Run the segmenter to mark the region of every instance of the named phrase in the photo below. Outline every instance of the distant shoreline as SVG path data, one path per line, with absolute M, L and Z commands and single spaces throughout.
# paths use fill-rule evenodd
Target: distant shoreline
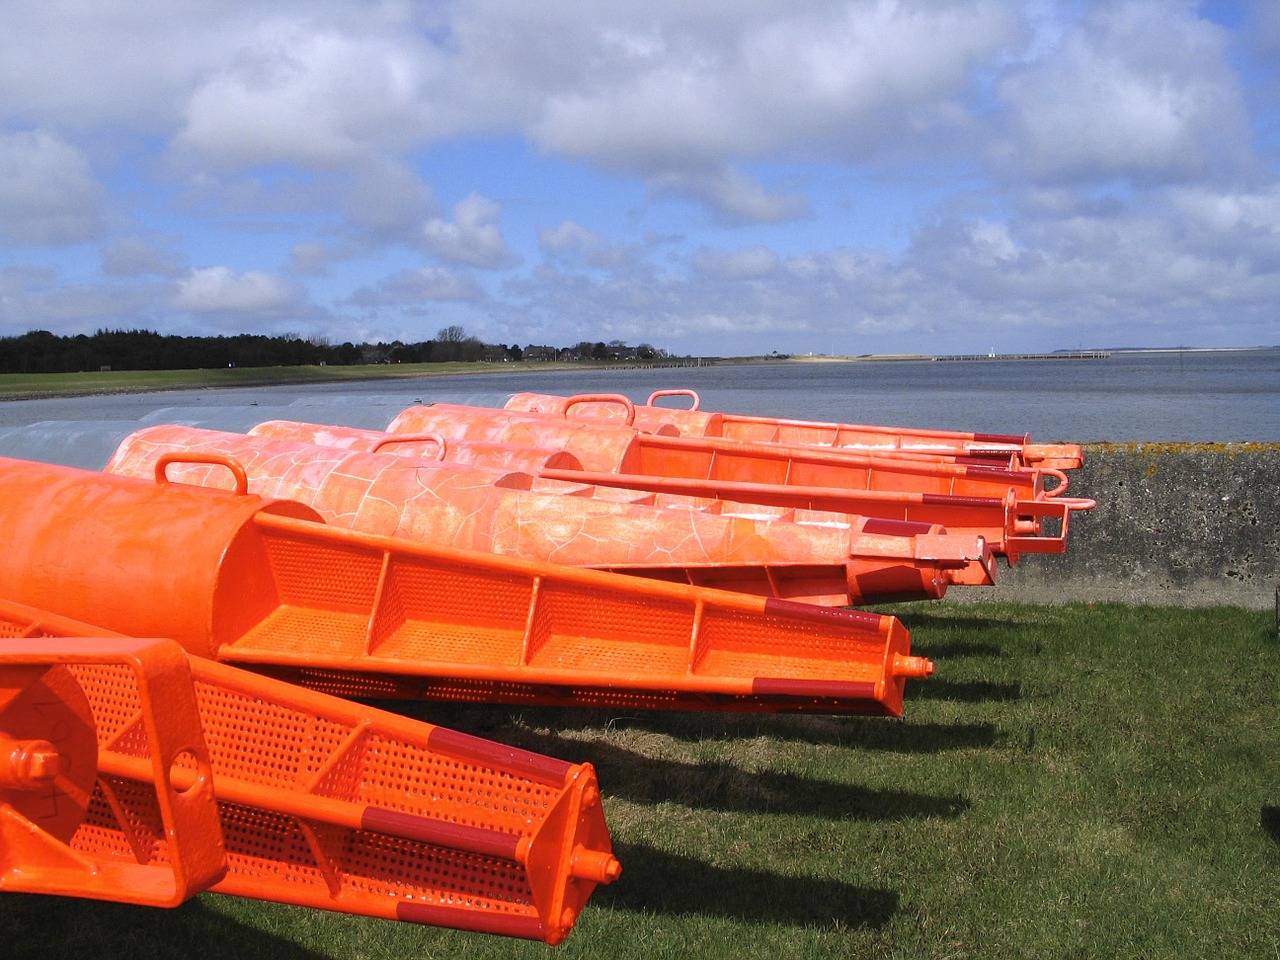
M 1120 348 L 1108 350 L 1079 350 L 1044 353 L 944 355 L 902 354 L 829 355 L 823 354 L 685 358 L 643 364 L 598 362 L 469 363 L 251 368 L 159 371 L 107 371 L 61 374 L 0 374 L 0 402 L 218 389 L 226 389 L 410 379 L 477 375 L 562 373 L 584 371 L 685 368 L 701 366 L 834 363 L 968 362 L 1038 360 L 1102 360 L 1118 355 L 1149 354 L 1255 352 L 1280 349 L 1276 347 L 1225 348 L 1188 347 L 1184 348 Z
M 845 355 L 810 354 L 759 358 L 764 360 L 806 362 L 903 362 L 1044 360 L 1051 359 L 1106 359 L 1118 355 L 1198 353 L 1249 353 L 1280 349 L 1280 345 L 1267 347 L 1171 347 L 1149 348 L 1108 348 L 1008 353 L 935 355 L 929 354 L 879 354 Z

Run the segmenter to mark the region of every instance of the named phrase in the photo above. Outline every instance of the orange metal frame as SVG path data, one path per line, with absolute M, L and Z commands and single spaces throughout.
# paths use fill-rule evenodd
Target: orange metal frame
M 558 942 L 568 933 L 594 888 L 619 877 L 592 769 L 416 722 L 188 655 L 173 641 L 128 639 L 29 607 L 0 601 L 0 635 L 19 639 L 0 646 L 0 890 L 52 893 L 169 906 L 203 890 L 395 919 Z
M 87 897 L 170 907 L 217 882 L 226 872 L 225 852 L 213 793 L 211 767 L 186 654 L 174 643 L 126 639 L 48 640 L 24 637 L 21 643 L 0 644 L 0 889 Z M 105 784 L 98 778 L 118 755 L 96 735 L 105 708 L 128 709 L 128 704 L 93 704 L 80 679 L 107 675 L 130 687 L 134 702 L 164 705 L 162 714 L 147 708 L 137 716 L 135 738 L 147 744 L 141 756 L 130 758 L 129 785 Z
M 356 689 L 399 696 L 732 710 L 900 713 L 905 680 L 930 674 L 932 664 L 909 654 L 909 634 L 897 619 L 435 546 L 327 527 L 299 504 L 0 459 L 0 523 L 21 529 L 12 549 L 0 555 L 0 596 L 133 635 L 170 635 L 197 655 L 285 671 L 314 683 L 337 673 Z

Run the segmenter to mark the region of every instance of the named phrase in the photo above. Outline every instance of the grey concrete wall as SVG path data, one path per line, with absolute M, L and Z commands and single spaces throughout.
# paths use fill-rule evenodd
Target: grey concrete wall
M 1025 555 L 1012 567 L 1001 567 L 996 589 L 958 588 L 949 591 L 947 599 L 970 600 L 989 598 L 1048 603 L 1081 600 L 1197 606 L 1225 604 L 1253 608 L 1272 608 L 1280 578 L 1280 444 L 1101 444 L 1086 446 L 1084 467 L 1070 473 L 1070 494 L 1097 500 L 1094 511 L 1073 514 L 1065 555 Z

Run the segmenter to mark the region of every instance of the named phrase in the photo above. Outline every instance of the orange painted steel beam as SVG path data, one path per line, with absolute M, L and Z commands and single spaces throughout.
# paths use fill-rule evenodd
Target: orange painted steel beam
M 0 633 L 21 638 L 0 643 L 0 744 L 18 744 L 54 769 L 19 778 L 0 749 L 0 890 L 34 891 L 170 906 L 207 887 L 215 892 L 379 917 L 558 942 L 568 933 L 596 885 L 616 880 L 622 870 L 613 856 L 593 770 L 408 719 L 187 655 L 172 641 L 97 636 L 101 629 L 0 600 Z
M 246 495 L 0 459 L 0 526 L 15 532 L 0 559 L 0 596 L 130 635 L 169 635 L 197 656 L 247 664 L 341 693 L 443 699 L 726 710 L 901 714 L 905 680 L 931 674 L 932 663 L 909 654 L 909 632 L 894 618 L 504 557 L 328 527 L 301 505 Z
M 736 509 L 717 499 L 670 498 L 541 480 L 524 475 L 349 449 L 358 438 L 346 435 L 347 449 L 166 424 L 139 431 L 124 440 L 105 469 L 116 474 L 148 478 L 160 467 L 169 480 L 230 489 L 238 481 L 231 465 L 243 471 L 249 492 L 306 503 L 329 523 L 350 529 L 520 557 L 835 606 L 893 599 L 928 599 L 942 596 L 951 583 L 988 584 L 994 581 L 995 562 L 981 535 L 952 535 L 935 525 L 822 514 L 805 523 L 795 510 Z M 381 447 L 386 434 L 366 438 L 366 446 Z
M 1027 436 L 952 431 L 788 419 L 704 411 L 698 394 L 694 390 L 674 389 L 653 392 L 642 406 L 621 395 L 562 397 L 532 393 L 518 393 L 508 400 L 504 409 L 633 425 L 644 433 L 663 428 L 673 428 L 683 437 L 718 437 L 749 442 L 844 449 L 857 452 L 1001 462 L 1010 468 L 1026 466 L 1064 470 L 1079 468 L 1083 462 L 1082 448 L 1074 444 L 1032 444 Z M 655 401 L 667 397 L 688 398 L 689 407 L 655 406 Z

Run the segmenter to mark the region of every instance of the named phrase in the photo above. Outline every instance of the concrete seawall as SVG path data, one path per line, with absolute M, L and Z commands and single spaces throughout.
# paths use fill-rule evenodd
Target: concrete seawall
M 988 598 L 1047 603 L 1076 600 L 1194 606 L 1231 605 L 1258 609 L 1273 607 L 1280 578 L 1280 444 L 1098 444 L 1085 446 L 1085 466 L 1070 473 L 1070 494 L 1097 500 L 1095 511 L 1073 514 L 1066 555 L 1024 555 L 1014 567 L 1001 567 L 995 589 L 957 588 L 948 592 L 948 599 L 973 600 Z

